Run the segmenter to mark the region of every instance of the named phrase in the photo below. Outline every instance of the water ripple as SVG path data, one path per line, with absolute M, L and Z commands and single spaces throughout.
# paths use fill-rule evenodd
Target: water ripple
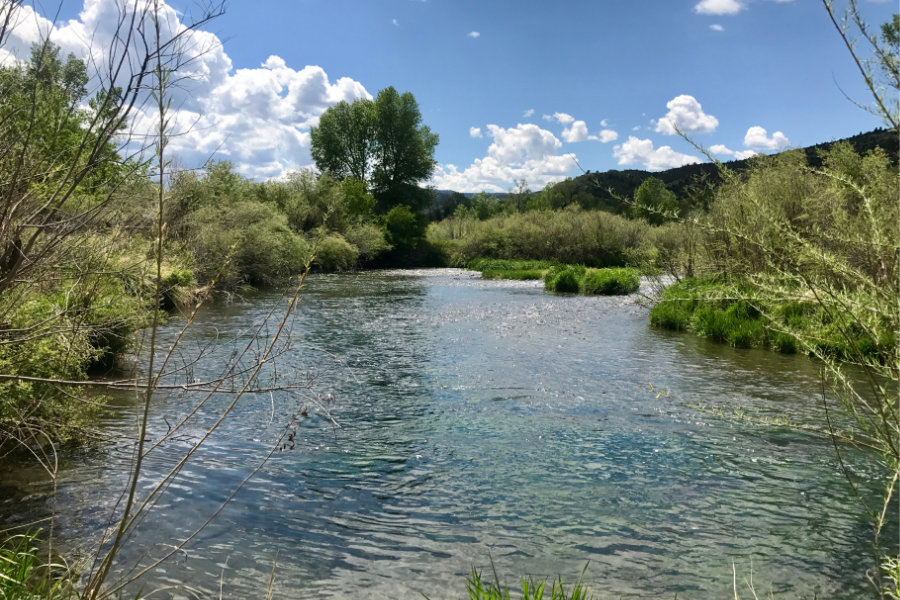
M 256 595 L 276 560 L 277 591 L 300 589 L 313 598 L 461 597 L 466 573 L 493 565 L 510 582 L 523 573 L 574 579 L 589 560 L 588 581 L 598 592 L 617 597 L 721 598 L 731 595 L 732 565 L 775 595 L 854 598 L 867 591 L 869 527 L 847 491 L 827 439 L 785 428 L 759 426 L 686 408 L 685 402 L 727 413 L 737 408 L 758 416 L 787 415 L 797 423 L 821 423 L 821 401 L 808 395 L 818 382 L 818 368 L 807 359 L 725 348 L 698 339 L 649 329 L 645 310 L 635 299 L 552 296 L 534 282 L 483 281 L 465 270 L 425 270 L 313 276 L 292 327 L 292 342 L 278 362 L 279 377 L 300 373 L 310 378 L 307 391 L 247 396 L 168 488 L 123 554 L 121 565 L 141 564 L 199 526 L 263 458 L 309 397 L 327 398 L 337 426 L 313 406 L 298 427 L 293 449 L 276 452 L 184 554 L 140 584 L 152 589 L 166 585 L 215 590 L 223 583 L 228 595 Z M 134 451 L 131 444 L 102 445 L 68 458 L 56 492 L 27 466 L 0 481 L 0 517 L 13 524 L 56 510 L 64 545 L 95 538 L 111 517 Z M 186 341 L 185 352 L 206 347 L 211 339 L 232 340 L 193 368 L 193 377 L 207 378 L 229 361 L 277 297 L 262 295 L 245 304 L 210 308 Z M 148 456 L 144 490 L 195 442 L 229 399 L 219 395 L 181 433 Z M 156 441 L 190 408 L 191 397 L 173 394 L 154 405 L 150 435 Z M 108 431 L 127 437 L 133 431 L 135 403 L 124 398 L 107 422 Z M 878 468 L 862 457 L 847 455 L 864 489 L 873 494 Z

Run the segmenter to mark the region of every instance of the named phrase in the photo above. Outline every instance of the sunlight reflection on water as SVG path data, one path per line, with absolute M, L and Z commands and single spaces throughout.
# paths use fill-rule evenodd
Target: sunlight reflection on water
M 298 428 L 296 450 L 277 453 L 187 550 L 143 582 L 145 589 L 174 584 L 215 591 L 223 580 L 227 596 L 257 595 L 277 557 L 277 591 L 326 598 L 463 597 L 466 573 L 493 565 L 512 584 L 522 574 L 576 576 L 590 560 L 587 578 L 603 596 L 722 598 L 731 593 L 732 562 L 761 589 L 779 594 L 853 599 L 867 591 L 869 527 L 848 493 L 827 440 L 794 431 L 721 419 L 685 408 L 680 400 L 728 410 L 739 406 L 757 415 L 787 414 L 797 422 L 816 423 L 823 417 L 817 400 L 818 368 L 806 358 L 731 349 L 691 337 L 650 330 L 645 309 L 637 299 L 545 295 L 539 282 L 484 281 L 461 270 L 425 270 L 313 276 L 293 326 L 293 342 L 278 362 L 282 374 L 311 373 L 312 389 L 241 400 L 234 414 L 189 464 L 142 525 L 123 556 L 122 567 L 145 562 L 202 522 L 260 459 L 306 396 L 332 394 L 337 428 L 319 411 Z M 5 477 L 2 516 L 11 523 L 56 510 L 64 547 L 95 539 L 119 493 L 131 455 L 130 445 L 103 445 L 68 456 L 56 497 L 34 472 Z M 243 305 L 210 308 L 187 341 L 185 356 L 214 340 L 243 339 L 277 296 L 262 294 Z M 169 468 L 214 415 L 204 413 L 180 440 L 149 456 L 146 481 Z M 175 394 L 154 407 L 151 436 L 159 436 L 188 403 Z M 135 420 L 134 404 L 125 400 L 106 425 L 110 432 L 128 433 Z M 193 377 L 206 378 L 229 359 L 230 345 L 194 367 Z M 875 466 L 860 460 L 854 466 L 863 478 L 876 479 Z

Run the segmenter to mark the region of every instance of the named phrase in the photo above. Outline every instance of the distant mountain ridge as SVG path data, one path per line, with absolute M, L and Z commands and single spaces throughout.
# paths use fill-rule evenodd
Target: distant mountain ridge
M 582 205 L 622 213 L 626 208 L 616 197 L 630 198 L 643 181 L 650 177 L 657 177 L 680 199 L 687 195 L 698 180 L 703 178 L 713 185 L 721 180 L 716 163 L 707 162 L 687 165 L 663 171 L 654 172 L 635 169 L 588 172 L 555 185 L 566 187 L 565 194 Z M 891 130 L 880 128 L 832 142 L 825 142 L 803 148 L 811 166 L 821 166 L 819 153 L 842 141 L 848 141 L 857 152 L 863 153 L 878 147 L 886 151 L 894 163 L 898 164 L 898 152 L 900 148 L 900 137 Z M 746 169 L 752 159 L 723 162 L 728 168 L 739 172 Z M 437 205 L 442 205 L 456 193 L 448 190 L 438 190 Z M 509 195 L 504 193 L 493 194 L 501 198 Z M 471 198 L 474 193 L 465 193 L 466 197 Z

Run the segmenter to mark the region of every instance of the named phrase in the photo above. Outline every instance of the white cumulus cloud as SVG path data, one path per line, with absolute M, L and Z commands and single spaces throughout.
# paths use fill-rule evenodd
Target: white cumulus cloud
M 514 128 L 506 129 L 489 123 L 488 128 L 489 133 L 494 140 L 488 150 L 488 155 L 506 164 L 520 165 L 530 160 L 540 159 L 557 151 L 563 145 L 552 133 L 533 124 L 519 124 Z
M 576 154 L 555 154 L 563 146 L 561 141 L 551 132 L 529 123 L 506 128 L 491 124 L 487 125 L 487 133 L 493 140 L 485 157 L 475 159 L 471 165 L 463 169 L 451 164 L 438 166 L 432 177 L 431 184 L 440 189 L 450 189 L 463 192 L 492 191 L 498 192 L 507 191 L 515 181 L 523 179 L 535 190 L 544 187 L 547 183 L 565 178 L 576 164 Z
M 656 131 L 670 135 L 674 135 L 680 132 L 684 133 L 701 132 L 713 132 L 718 125 L 718 121 L 714 116 L 704 113 L 701 105 L 693 96 L 681 94 L 667 103 L 668 113 L 657 122 Z
M 648 171 L 660 171 L 685 165 L 702 162 L 698 157 L 677 152 L 667 145 L 655 149 L 652 141 L 648 139 L 640 139 L 630 135 L 627 141 L 614 147 L 613 155 L 618 161 L 618 165 L 642 164 Z
M 702 0 L 694 6 L 694 11 L 700 14 L 717 15 L 733 15 L 738 13 L 744 8 L 744 4 L 738 0 Z
M 753 126 L 748 129 L 744 139 L 744 144 L 749 148 L 773 150 L 780 150 L 790 145 L 789 139 L 780 131 L 776 131 L 769 137 L 765 128 L 758 126 Z
M 720 32 L 724 31 L 724 27 L 722 25 L 718 24 L 710 24 L 709 28 L 715 31 Z
M 599 138 L 601 142 L 606 143 L 617 140 L 619 136 L 617 132 L 613 130 L 609 129 L 604 129 L 600 131 Z
M 468 37 L 475 39 L 479 38 L 481 34 L 477 31 L 472 31 L 467 34 Z
M 598 140 L 598 137 L 589 133 L 586 123 L 582 120 L 573 121 L 570 126 L 564 129 L 561 135 L 565 141 L 571 143 L 580 142 L 588 140 Z
M 372 97 L 362 84 L 349 78 L 331 79 L 320 66 L 309 66 L 294 70 L 279 56 L 270 56 L 260 67 L 235 70 L 217 35 L 201 29 L 187 30 L 178 12 L 163 2 L 160 13 L 164 40 L 182 31 L 186 56 L 190 59 L 178 74 L 180 84 L 173 88 L 171 116 L 173 127 L 169 150 L 183 167 L 197 167 L 210 158 L 231 160 L 239 172 L 250 177 L 276 177 L 289 170 L 310 164 L 309 130 L 325 110 L 338 102 Z M 49 33 L 51 41 L 60 46 L 62 55 L 73 53 L 88 60 L 89 70 L 94 72 L 90 85 L 95 91 L 102 84 L 96 74 L 106 72 L 110 50 L 117 42 L 116 29 L 121 7 L 120 0 L 85 0 L 77 18 L 56 26 L 27 6 L 19 7 L 14 17 L 16 24 L 6 46 L 6 57 L 27 58 L 32 43 Z M 153 130 L 156 118 L 149 107 L 139 106 L 134 112 L 130 128 L 137 138 Z
M 726 146 L 721 144 L 711 145 L 709 149 L 710 153 L 722 156 L 726 156 L 733 157 L 737 159 L 744 159 L 749 158 L 757 154 L 757 152 L 753 150 L 733 151 Z
M 481 128 L 479 127 L 471 127 L 469 131 L 470 136 L 474 138 L 479 138 L 483 137 Z
M 524 111 L 523 116 L 523 118 L 528 118 L 532 117 L 535 113 L 535 111 L 532 107 L 532 109 L 528 109 Z

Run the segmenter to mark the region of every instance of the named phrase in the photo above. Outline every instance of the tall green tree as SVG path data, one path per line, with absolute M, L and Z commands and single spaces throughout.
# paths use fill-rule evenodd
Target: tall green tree
M 375 196 L 382 212 L 386 212 L 394 205 L 403 203 L 419 211 L 428 199 L 418 189 L 418 185 L 430 176 L 435 166 L 433 155 L 439 137 L 422 124 L 421 112 L 412 93 L 399 94 L 395 88 L 390 87 L 381 91 L 374 101 L 362 99 L 351 103 L 342 102 L 330 108 L 321 116 L 319 125 L 311 129 L 311 154 L 319 169 L 341 179 L 353 178 L 362 181 Z
M 325 111 L 320 118 L 319 126 L 311 128 L 311 154 L 319 169 L 341 179 L 354 178 L 367 183 L 371 178 L 375 162 L 376 105 L 372 100 L 360 99 L 351 104 L 343 101 Z
M 649 177 L 635 190 L 632 208 L 632 213 L 635 218 L 642 218 L 653 224 L 659 225 L 674 216 L 677 209 L 677 203 L 675 194 L 667 189 L 663 181 L 654 177 Z
M 418 105 L 413 95 L 408 92 L 401 95 L 392 86 L 380 91 L 375 101 L 376 125 L 375 143 L 376 163 L 374 174 L 375 191 L 382 192 L 404 185 L 415 185 L 429 178 L 436 164 L 433 156 L 438 140 L 438 135 L 431 132 L 429 128 L 421 124 L 422 118 Z

